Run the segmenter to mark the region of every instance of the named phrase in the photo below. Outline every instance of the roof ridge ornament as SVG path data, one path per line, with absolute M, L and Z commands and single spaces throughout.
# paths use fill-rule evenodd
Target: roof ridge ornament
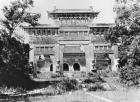
M 56 11 L 57 10 L 56 6 L 57 5 L 53 6 L 53 11 Z
M 90 6 L 89 9 L 93 11 L 93 6 Z

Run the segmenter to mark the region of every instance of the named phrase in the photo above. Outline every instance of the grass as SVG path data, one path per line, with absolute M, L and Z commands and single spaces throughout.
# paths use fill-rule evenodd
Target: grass
M 75 91 L 77 92 L 72 92 L 66 93 L 62 95 L 51 96 L 47 97 L 39 97 L 37 98 L 38 97 L 33 97 L 29 99 L 30 101 L 31 102 L 93 102 L 93 97 L 89 96 L 89 95 L 82 91 Z M 105 102 L 99 99 L 94 99 L 94 102 Z
M 112 102 L 135 102 L 136 100 L 138 101 L 136 102 L 140 102 L 140 100 L 139 101 L 137 100 L 140 99 L 140 96 L 139 97 L 140 92 L 140 88 L 139 90 L 135 89 L 127 89 L 129 90 L 123 89 L 125 90 L 121 90 L 107 91 L 86 92 L 82 90 L 75 91 L 64 93 L 66 94 L 51 96 L 46 95 L 30 96 L 20 100 L 20 102 L 108 102 L 106 101 L 105 101 L 99 98 L 95 97 L 94 96 L 94 95 L 105 98 L 105 99 L 112 100 Z M 89 93 L 93 95 L 86 94 Z M 17 102 L 15 101 L 17 100 L 13 101 L 13 102 Z M 19 100 L 17 101 L 19 102 Z
M 134 102 L 134 101 L 139 99 L 140 98 L 137 93 L 139 93 L 140 89 L 139 90 L 135 89 L 127 89 L 129 90 L 123 89 L 125 90 L 119 90 L 111 91 L 107 91 L 101 92 L 103 91 L 97 92 L 92 92 L 92 94 L 94 94 L 98 96 L 106 98 L 112 100 L 114 102 Z M 140 100 L 138 101 L 139 102 L 140 102 Z
M 113 78 L 107 78 L 106 81 L 111 85 L 116 88 L 115 90 L 111 91 L 101 91 L 91 92 L 91 93 L 96 95 L 102 97 L 112 100 L 114 102 L 134 102 L 136 100 L 140 99 L 140 95 L 139 97 L 140 93 L 140 88 L 136 87 L 130 87 L 132 88 L 126 87 L 125 87 L 116 80 L 119 78 L 115 77 Z M 140 100 L 138 101 L 136 102 L 140 102 Z
M 104 79 L 105 81 L 106 82 L 113 87 L 115 87 L 115 90 L 107 91 L 85 91 L 81 89 L 79 90 L 72 90 L 76 88 L 77 89 L 75 86 L 77 86 L 76 81 L 74 80 L 70 80 L 70 79 L 65 81 L 65 80 L 59 83 L 57 88 L 55 85 L 58 85 L 56 84 L 52 86 L 52 85 L 48 87 L 40 89 L 36 89 L 28 92 L 26 93 L 30 94 L 28 97 L 28 95 L 25 97 L 17 99 L 18 98 L 13 99 L 9 99 L 9 100 L 14 102 L 18 101 L 23 102 L 108 102 L 102 99 L 105 99 L 110 100 L 113 102 L 136 102 L 134 101 L 140 102 L 140 88 L 127 88 L 122 86 L 117 80 L 119 78 L 115 77 L 108 77 Z M 15 94 L 17 89 L 15 89 L 4 87 L 6 88 L 0 88 L 1 90 L 0 92 L 3 93 L 11 93 Z M 67 89 L 70 85 L 71 86 L 71 90 L 66 91 L 61 93 L 61 94 L 58 92 L 62 89 L 67 90 Z M 1 100 L 0 98 L 0 101 L 4 101 L 6 100 Z M 59 89 L 59 91 L 58 90 L 56 89 Z M 65 85 L 65 89 L 64 87 Z
M 9 87 L 5 86 L 1 86 L 3 87 L 0 87 L 0 94 L 10 95 L 14 95 L 24 93 L 26 93 L 26 89 L 25 91 L 24 89 L 19 87 L 17 88 Z
M 108 102 L 106 101 L 105 101 L 96 97 L 94 97 L 94 95 L 110 100 L 113 102 L 140 102 L 140 88 L 128 88 L 124 87 L 115 80 L 118 78 L 113 77 L 115 78 L 109 78 L 105 79 L 106 81 L 114 87 L 117 89 L 110 91 L 88 91 L 86 92 L 82 90 L 68 92 L 64 94 L 60 95 L 52 96 L 45 97 L 47 96 L 39 97 L 29 97 L 30 102 Z M 86 94 L 89 93 L 93 95 Z

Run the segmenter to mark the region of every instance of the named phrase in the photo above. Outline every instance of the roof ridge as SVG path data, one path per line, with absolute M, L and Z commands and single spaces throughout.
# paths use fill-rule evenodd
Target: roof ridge
M 92 10 L 90 9 L 55 9 L 58 10 Z

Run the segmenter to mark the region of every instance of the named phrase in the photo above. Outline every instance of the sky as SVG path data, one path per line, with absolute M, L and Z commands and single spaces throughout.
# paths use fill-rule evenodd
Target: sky
M 53 20 L 49 19 L 47 15 L 47 11 L 51 11 L 56 5 L 56 8 L 61 9 L 87 9 L 91 6 L 93 6 L 93 8 L 95 11 L 99 11 L 100 13 L 96 19 L 95 18 L 94 23 L 114 23 L 115 15 L 114 11 L 113 13 L 114 0 L 34 0 L 34 9 L 33 7 L 32 12 L 34 12 L 41 13 L 41 17 L 39 21 L 40 23 L 45 24 L 50 24 L 52 23 L 53 25 Z M 9 5 L 10 1 L 13 1 L 11 0 L 0 0 L 0 10 L 5 6 L 3 5 Z M 0 17 L 2 17 L 2 12 L 0 11 Z

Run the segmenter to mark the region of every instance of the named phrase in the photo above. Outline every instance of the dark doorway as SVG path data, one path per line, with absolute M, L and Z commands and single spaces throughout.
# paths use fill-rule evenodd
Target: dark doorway
M 69 65 L 65 63 L 63 65 L 63 71 L 69 71 Z
M 73 65 L 74 71 L 80 71 L 80 65 L 78 63 L 74 63 Z
M 50 67 L 50 71 L 53 71 L 53 64 L 51 64 Z

